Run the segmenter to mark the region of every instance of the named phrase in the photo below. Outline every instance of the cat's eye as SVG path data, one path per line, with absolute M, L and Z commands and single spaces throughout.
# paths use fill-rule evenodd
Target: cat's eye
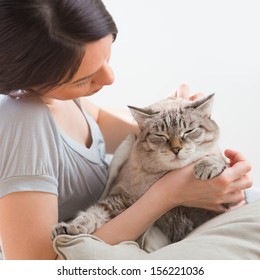
M 155 136 L 162 138 L 163 138 L 168 141 L 169 140 L 167 136 L 163 134 L 155 134 Z
M 188 134 L 194 131 L 194 129 L 192 129 L 185 131 L 184 135 L 185 134 Z
M 169 141 L 166 135 L 160 134 L 155 134 L 157 133 L 153 134 L 152 134 L 148 136 L 148 141 L 153 144 L 155 145 L 159 145 L 167 143 Z
M 186 131 L 184 134 L 186 137 L 192 138 L 194 139 L 200 137 L 202 133 L 202 131 L 199 127 L 197 128 L 191 129 Z

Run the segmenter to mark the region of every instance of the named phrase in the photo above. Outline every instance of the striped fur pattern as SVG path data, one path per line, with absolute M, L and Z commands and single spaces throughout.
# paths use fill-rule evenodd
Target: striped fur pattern
M 129 107 L 140 128 L 140 133 L 134 143 L 129 155 L 122 164 L 113 181 L 106 197 L 80 214 L 70 223 L 60 223 L 53 229 L 53 236 L 61 234 L 77 235 L 83 233 L 91 234 L 99 227 L 129 207 L 145 193 L 158 179 L 171 170 L 183 167 L 195 161 L 194 174 L 198 179 L 205 180 L 212 178 L 220 174 L 227 166 L 225 159 L 219 152 L 217 144 L 219 132 L 218 126 L 211 118 L 211 112 L 213 101 L 213 94 L 204 98 L 194 101 L 168 98 L 142 109 L 134 107 Z M 172 243 L 182 239 L 195 228 L 216 215 L 214 212 L 202 209 L 184 207 L 180 206 L 173 209 L 161 217 L 155 224 L 168 236 Z

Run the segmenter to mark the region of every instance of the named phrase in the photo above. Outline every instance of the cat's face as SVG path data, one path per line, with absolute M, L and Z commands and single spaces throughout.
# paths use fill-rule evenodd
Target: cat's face
M 216 143 L 218 136 L 218 128 L 215 122 L 210 118 L 213 99 L 213 94 L 202 99 L 194 101 L 190 101 L 183 99 L 176 99 L 168 98 L 163 100 L 143 109 L 139 109 L 134 107 L 130 107 L 132 113 L 139 125 L 141 131 L 138 140 L 140 145 L 145 149 L 150 161 L 158 161 L 171 169 L 182 167 L 206 155 Z

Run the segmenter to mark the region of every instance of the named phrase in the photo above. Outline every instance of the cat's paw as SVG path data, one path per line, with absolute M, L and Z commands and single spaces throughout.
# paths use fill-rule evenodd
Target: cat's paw
M 207 180 L 217 176 L 222 173 L 226 166 L 225 162 L 222 160 L 221 160 L 214 158 L 209 158 L 211 157 L 204 159 L 196 163 L 193 171 L 196 178 L 202 180 Z
M 69 235 L 75 235 L 87 233 L 87 228 L 82 225 L 68 224 L 63 222 L 54 226 L 54 227 L 52 231 L 52 238 L 53 240 L 56 236 L 64 234 Z

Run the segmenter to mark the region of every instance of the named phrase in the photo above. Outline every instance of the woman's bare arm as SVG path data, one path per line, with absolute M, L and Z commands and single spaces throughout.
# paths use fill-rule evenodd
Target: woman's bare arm
M 51 235 L 52 226 L 57 223 L 58 217 L 57 196 L 52 194 L 40 192 L 17 192 L 7 195 L 0 199 L 0 235 L 1 245 L 5 259 L 56 259 L 57 256 L 52 246 Z

